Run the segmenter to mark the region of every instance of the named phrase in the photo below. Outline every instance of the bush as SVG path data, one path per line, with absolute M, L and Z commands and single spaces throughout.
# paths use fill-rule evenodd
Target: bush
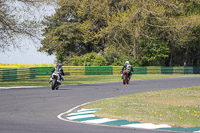
M 76 56 L 72 58 L 72 65 L 75 66 L 83 66 L 84 62 L 84 61 L 81 57 L 77 56 Z
M 93 52 L 92 53 L 88 53 L 83 56 L 83 60 L 84 60 L 83 66 L 92 66 L 93 63 L 97 55 L 97 53 Z
M 110 66 L 111 65 L 115 62 L 118 62 L 116 61 L 118 60 L 120 56 L 115 52 L 107 52 L 104 54 L 104 58 L 106 59 L 107 64 L 106 65 Z M 116 64 L 117 64 L 118 63 L 116 63 Z
M 94 58 L 93 66 L 106 66 L 106 60 L 103 56 L 99 55 L 97 56 L 96 56 L 95 60 Z
M 133 58 L 134 57 L 128 56 L 122 56 L 118 58 L 114 58 L 114 63 L 113 61 L 112 66 L 123 66 L 125 62 L 125 61 L 129 61 L 132 66 L 139 66 L 139 64 L 138 60 Z
M 92 66 L 93 63 L 95 58 L 96 58 L 97 53 L 93 52 L 92 53 L 88 53 L 82 56 L 74 56 L 72 59 L 72 65 L 75 66 Z

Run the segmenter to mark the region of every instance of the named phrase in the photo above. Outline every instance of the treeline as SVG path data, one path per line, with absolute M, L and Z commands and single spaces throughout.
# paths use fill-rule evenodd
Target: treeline
M 125 60 L 129 60 L 133 65 L 140 66 L 147 66 L 151 65 L 156 66 L 196 66 L 200 65 L 200 0 L 121 0 L 59 0 L 58 4 L 59 7 L 53 16 L 46 18 L 44 25 L 46 26 L 43 36 L 45 37 L 42 41 L 42 46 L 40 50 L 51 54 L 55 53 L 57 58 L 57 62 L 63 62 L 67 65 L 99 65 L 103 64 L 108 65 L 122 65 Z M 96 54 L 92 53 L 90 52 L 96 52 Z

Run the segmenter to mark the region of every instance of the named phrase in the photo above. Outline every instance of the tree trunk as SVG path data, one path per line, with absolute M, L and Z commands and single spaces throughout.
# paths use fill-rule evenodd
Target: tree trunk
M 134 58 L 137 59 L 138 59 L 138 52 L 139 38 L 139 34 L 138 27 L 136 27 L 135 32 L 134 45 Z
M 138 41 L 139 43 L 138 38 L 135 38 L 134 41 L 134 58 L 137 59 L 138 57 Z

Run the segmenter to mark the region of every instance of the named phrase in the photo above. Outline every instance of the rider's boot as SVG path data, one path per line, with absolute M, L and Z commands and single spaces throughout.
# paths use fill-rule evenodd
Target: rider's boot
M 58 82 L 60 86 L 63 80 L 62 79 L 58 81 Z

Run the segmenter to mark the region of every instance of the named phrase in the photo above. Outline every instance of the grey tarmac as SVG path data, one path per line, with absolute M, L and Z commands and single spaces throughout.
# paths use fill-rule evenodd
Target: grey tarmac
M 129 94 L 152 91 L 164 89 L 180 88 L 187 87 L 196 86 L 200 86 L 200 77 L 185 77 L 183 78 L 155 79 L 153 80 L 138 80 L 136 81 L 132 80 L 129 85 L 123 85 L 122 82 L 103 83 L 95 84 L 70 85 L 66 86 L 61 86 L 59 90 L 55 91 L 50 90 L 50 87 L 24 88 L 16 88 L 4 90 L 0 90 L 0 133 L 166 133 L 170 131 L 145 130 L 141 129 L 123 128 L 116 127 L 92 125 L 77 123 L 62 121 L 56 117 L 57 115 L 70 109 L 78 105 L 89 102 L 101 99 L 124 95 Z

